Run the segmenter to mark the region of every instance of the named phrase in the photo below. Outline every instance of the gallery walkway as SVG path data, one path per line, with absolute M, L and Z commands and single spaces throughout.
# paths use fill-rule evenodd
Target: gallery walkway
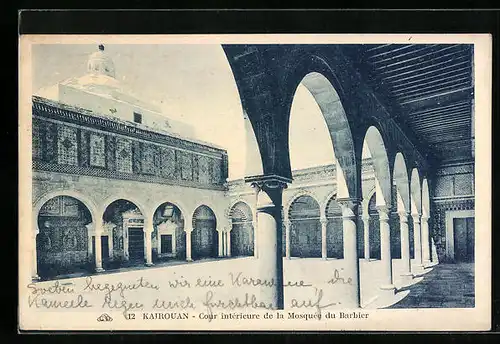
M 461 263 L 459 264 L 440 264 L 433 267 L 431 271 L 422 276 L 423 280 L 419 283 L 414 284 L 408 287 L 398 290 L 398 292 L 410 291 L 409 295 L 397 303 L 387 308 L 465 308 L 474 308 L 474 263 Z

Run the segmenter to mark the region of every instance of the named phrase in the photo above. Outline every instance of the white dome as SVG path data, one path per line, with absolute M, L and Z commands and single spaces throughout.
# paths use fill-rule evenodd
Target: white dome
M 106 75 L 110 77 L 115 78 L 115 71 L 114 64 L 112 60 L 104 51 L 104 46 L 101 44 L 98 51 L 90 55 L 87 65 L 87 70 L 89 74 L 100 75 Z

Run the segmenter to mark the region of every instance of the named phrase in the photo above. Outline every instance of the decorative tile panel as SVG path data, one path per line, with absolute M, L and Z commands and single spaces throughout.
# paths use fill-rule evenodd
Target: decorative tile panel
M 161 171 L 161 175 L 166 178 L 174 178 L 175 176 L 175 151 L 169 148 L 163 147 L 161 147 L 160 151 Z
M 102 135 L 92 133 L 90 136 L 90 166 L 105 167 L 105 137 Z
M 190 154 L 185 152 L 180 152 L 180 160 L 181 174 L 181 178 L 184 180 L 192 180 L 192 158 Z
M 117 138 L 116 143 L 116 170 L 120 172 L 132 173 L 132 145 L 130 140 L 125 139 Z
M 142 172 L 146 174 L 155 174 L 155 146 L 146 144 L 142 144 Z
M 77 129 L 66 126 L 59 126 L 58 131 L 58 148 L 57 155 L 59 164 L 76 165 L 78 164 L 78 152 Z

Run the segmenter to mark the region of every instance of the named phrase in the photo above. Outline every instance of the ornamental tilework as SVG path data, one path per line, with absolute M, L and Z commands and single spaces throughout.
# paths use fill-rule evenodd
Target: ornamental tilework
M 161 175 L 166 178 L 174 178 L 175 176 L 175 161 L 176 163 L 175 155 L 175 151 L 169 148 L 161 147 L 160 148 L 161 171 Z
M 33 159 L 41 159 L 42 157 L 41 135 L 40 130 L 41 130 L 40 125 L 37 121 L 33 121 L 32 130 L 32 155 Z
M 221 181 L 221 161 L 217 159 L 209 159 L 211 160 L 212 170 L 212 183 L 215 184 L 219 184 Z
M 92 133 L 90 136 L 90 166 L 105 167 L 105 136 L 97 134 Z
M 181 178 L 184 180 L 192 180 L 192 158 L 190 154 L 185 152 L 181 152 L 180 155 L 181 174 Z
M 122 139 L 117 137 L 116 146 L 116 170 L 120 172 L 132 173 L 132 145 L 130 140 Z
M 209 158 L 201 155 L 198 161 L 199 169 L 199 182 L 203 184 L 210 184 L 210 175 L 209 170 L 210 162 Z
M 77 134 L 77 130 L 73 128 L 65 126 L 60 126 L 58 129 L 58 164 L 77 165 L 78 163 L 78 153 Z
M 142 172 L 146 174 L 155 174 L 155 146 L 147 144 L 143 144 L 142 147 Z

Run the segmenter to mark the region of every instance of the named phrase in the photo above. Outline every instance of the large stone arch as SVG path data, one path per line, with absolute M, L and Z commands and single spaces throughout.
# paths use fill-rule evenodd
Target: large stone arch
M 218 247 L 222 244 L 218 242 L 217 227 L 217 217 L 215 211 L 209 206 L 205 204 L 200 204 L 194 211 L 191 217 L 193 231 L 191 235 L 192 239 L 192 254 L 193 258 L 204 258 L 217 257 L 218 253 Z
M 340 198 L 357 197 L 356 175 L 357 171 L 356 165 L 355 150 L 354 142 L 347 117 L 339 96 L 329 79 L 319 72 L 311 71 L 304 75 L 300 81 L 308 90 L 314 98 L 320 108 L 326 123 L 332 141 L 336 164 L 337 178 L 337 191 Z
M 254 240 L 254 228 L 253 217 L 254 219 L 252 208 L 244 201 L 238 201 L 232 205 L 228 213 L 228 216 L 231 222 L 230 240 L 231 248 L 231 256 L 253 256 L 255 243 Z
M 283 211 L 285 219 L 288 219 L 289 212 L 292 205 L 299 197 L 304 196 L 309 196 L 312 198 L 319 204 L 320 208 L 320 214 L 325 214 L 321 211 L 323 211 L 321 204 L 319 201 L 317 196 L 312 192 L 306 189 L 300 189 L 290 197 L 286 203 L 283 208 Z
M 151 209 L 152 210 L 151 214 L 154 214 L 159 207 L 166 203 L 170 203 L 177 207 L 181 212 L 185 220 L 184 221 L 184 230 L 186 229 L 187 223 L 186 225 L 187 220 L 191 218 L 191 216 L 190 216 L 192 213 L 188 211 L 185 205 L 181 201 L 177 200 L 174 201 L 166 197 L 163 201 L 159 201 L 155 203 Z
M 393 176 L 397 191 L 397 200 L 394 201 L 397 202 L 397 207 L 398 211 L 404 211 L 408 213 L 411 211 L 410 202 L 410 180 L 408 176 L 408 171 L 406 161 L 404 156 L 401 152 L 397 152 L 395 156 L 394 161 L 394 167 Z
M 281 83 L 285 93 L 285 112 L 287 116 L 286 124 L 288 128 L 291 108 L 296 90 L 299 84 L 303 84 L 313 96 L 321 110 L 331 137 L 337 168 L 337 188 L 338 198 L 359 198 L 359 189 L 360 169 L 357 162 L 353 130 L 356 115 L 351 114 L 354 104 L 350 104 L 347 94 L 336 76 L 335 66 L 331 66 L 326 59 L 314 54 L 303 52 L 299 55 L 292 55 L 294 60 L 287 61 L 291 64 Z
M 32 219 L 33 223 L 33 227 L 36 235 L 39 231 L 38 224 L 38 215 L 43 205 L 48 201 L 53 198 L 60 196 L 66 196 L 74 198 L 78 200 L 84 204 L 89 210 L 92 218 L 93 223 L 100 218 L 97 204 L 94 200 L 79 192 L 72 190 L 64 189 L 66 190 L 59 190 L 50 192 L 41 196 L 34 202 Z
M 364 140 L 366 142 L 366 146 L 370 152 L 375 175 L 375 185 L 378 192 L 377 194 L 383 196 L 377 198 L 377 205 L 385 205 L 389 207 L 392 205 L 391 175 L 389 161 L 385 143 L 379 130 L 374 126 L 370 126 L 366 132 Z
M 102 203 L 101 214 L 101 219 L 108 207 L 113 203 L 120 200 L 124 200 L 132 203 L 139 209 L 143 216 L 145 225 L 148 223 L 154 212 L 154 209 L 151 209 L 134 197 L 130 197 L 129 195 L 121 194 L 114 194 L 116 195 L 111 195 L 106 198 Z

